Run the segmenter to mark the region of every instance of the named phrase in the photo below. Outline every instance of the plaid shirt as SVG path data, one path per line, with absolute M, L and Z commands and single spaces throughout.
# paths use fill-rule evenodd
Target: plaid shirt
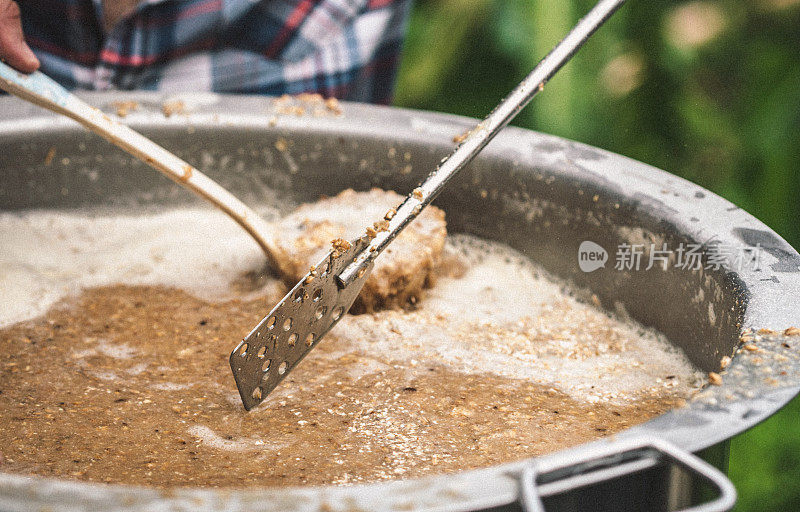
M 411 0 L 142 0 L 133 14 L 121 19 L 107 34 L 103 28 L 102 0 L 19 0 L 25 38 L 41 61 L 41 70 L 68 88 L 97 90 L 132 89 L 171 91 L 200 90 L 233 93 L 291 94 L 313 92 L 355 101 L 389 103 Z

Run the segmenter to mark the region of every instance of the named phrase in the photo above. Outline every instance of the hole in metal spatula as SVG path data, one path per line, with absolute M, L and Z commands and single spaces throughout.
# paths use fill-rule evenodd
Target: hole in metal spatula
M 343 285 L 337 276 L 367 244 L 366 240 L 360 238 L 343 251 L 335 250 L 330 253 L 300 281 L 240 343 L 230 354 L 230 364 L 245 409 L 249 410 L 258 405 L 315 346 L 320 339 L 340 320 L 356 299 L 371 271 L 372 265 L 347 286 Z

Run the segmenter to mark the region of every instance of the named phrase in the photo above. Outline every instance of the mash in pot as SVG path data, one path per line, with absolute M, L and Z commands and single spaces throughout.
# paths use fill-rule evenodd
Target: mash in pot
M 242 407 L 226 360 L 230 351 L 287 291 L 279 279 L 257 273 L 264 259 L 258 248 L 222 214 L 211 210 L 177 209 L 148 214 L 27 212 L 0 215 L 0 288 L 0 467 L 1 471 L 91 481 L 159 486 L 215 486 L 222 487 L 342 484 L 414 477 L 481 467 L 545 453 L 606 436 L 681 405 L 703 381 L 702 375 L 659 334 L 581 301 L 567 288 L 508 247 L 463 235 L 445 235 L 443 218 L 433 210 L 428 239 L 437 249 L 418 262 L 426 277 L 412 295 L 399 291 L 390 301 L 363 303 L 362 314 L 347 315 L 260 406 L 248 413 Z M 267 210 L 277 225 L 310 226 L 297 219 L 313 210 L 306 206 L 284 219 Z M 347 199 L 331 211 L 330 224 L 348 216 Z

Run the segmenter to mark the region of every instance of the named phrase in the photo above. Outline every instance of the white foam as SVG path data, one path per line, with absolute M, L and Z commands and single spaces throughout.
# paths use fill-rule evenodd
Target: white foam
M 138 354 L 138 350 L 124 343 L 118 344 L 111 344 L 103 340 L 97 345 L 97 350 L 107 356 L 116 359 L 129 359 Z
M 201 441 L 202 443 L 211 448 L 223 451 L 241 452 L 252 451 L 262 451 L 266 449 L 278 449 L 283 447 L 284 445 L 266 442 L 261 439 L 253 438 L 227 439 L 222 437 L 209 427 L 202 425 L 194 425 L 188 428 L 188 433 Z
M 694 369 L 683 354 L 672 346 L 663 335 L 626 320 L 612 317 L 564 292 L 563 285 L 549 278 L 522 256 L 508 248 L 463 236 L 450 236 L 447 250 L 463 255 L 468 268 L 463 277 L 440 279 L 414 312 L 385 311 L 376 314 L 345 317 L 332 332 L 352 349 L 360 350 L 386 362 L 416 360 L 421 364 L 444 365 L 465 373 L 489 373 L 531 381 L 556 388 L 578 399 L 590 401 L 620 401 L 645 393 L 662 391 L 666 387 L 679 394 L 686 394 L 702 380 L 702 375 Z
M 137 285 L 163 285 L 181 288 L 201 298 L 217 298 L 228 292 L 230 283 L 244 271 L 257 269 L 263 264 L 264 258 L 259 248 L 244 232 L 222 213 L 203 209 L 181 209 L 157 214 L 129 216 L 121 215 L 107 216 L 36 211 L 19 214 L 0 213 L 0 290 L 0 327 L 41 315 L 57 301 L 84 288 L 121 283 Z
M 564 292 L 563 285 L 553 280 L 519 254 L 503 246 L 464 236 L 449 236 L 446 251 L 462 259 L 466 270 L 460 278 L 442 278 L 426 295 L 415 312 L 386 311 L 370 315 L 346 316 L 331 333 L 338 339 L 335 353 L 321 353 L 316 357 L 337 357 L 344 350 L 368 355 L 372 363 L 353 368 L 353 378 L 379 371 L 386 366 L 416 360 L 421 365 L 443 364 L 455 370 L 470 373 L 490 373 L 537 382 L 557 388 L 577 398 L 590 401 L 622 399 L 626 396 L 671 388 L 678 393 L 687 393 L 703 378 L 663 336 L 627 320 L 612 317 Z M 84 288 L 119 283 L 178 287 L 207 300 L 228 297 L 231 283 L 244 272 L 260 268 L 264 260 L 259 247 L 224 215 L 212 210 L 180 209 L 158 214 L 101 216 L 45 212 L 0 215 L 0 326 L 39 316 L 57 301 Z M 121 359 L 135 355 L 129 346 L 113 346 L 102 341 L 90 350 Z
M 86 338 L 84 341 L 88 342 L 93 340 L 95 343 L 93 347 L 72 351 L 72 357 L 76 359 L 83 359 L 100 354 L 116 359 L 130 359 L 140 353 L 137 349 L 124 343 L 114 344 L 105 339 Z
M 151 385 L 152 388 L 157 390 L 166 391 L 177 391 L 186 390 L 191 388 L 196 385 L 192 383 L 184 383 L 162 382 L 158 382 Z
M 541 308 L 563 297 L 561 286 L 541 276 L 541 272 L 524 257 L 497 244 L 493 244 L 470 237 L 457 235 L 448 237 L 446 251 L 459 257 L 467 264 L 466 274 L 457 279 L 444 279 L 427 293 L 422 308 L 434 314 L 441 314 L 460 322 L 489 323 L 503 325 L 516 321 L 523 317 L 536 315 Z

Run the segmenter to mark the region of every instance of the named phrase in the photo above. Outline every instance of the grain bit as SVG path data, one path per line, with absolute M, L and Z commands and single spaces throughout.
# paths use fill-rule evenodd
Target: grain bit
M 345 248 L 345 244 L 340 244 L 308 272 L 230 354 L 229 362 L 245 409 L 250 410 L 261 402 L 316 345 L 323 336 L 339 321 L 350 308 L 361 290 L 372 269 L 372 264 L 348 286 L 343 286 L 337 276 L 367 246 L 368 238 L 362 237 Z

